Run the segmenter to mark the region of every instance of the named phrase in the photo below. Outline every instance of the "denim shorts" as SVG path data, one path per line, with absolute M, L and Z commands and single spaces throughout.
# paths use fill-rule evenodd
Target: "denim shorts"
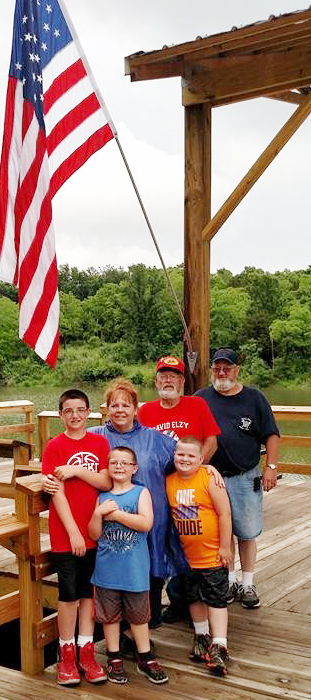
M 254 491 L 254 479 L 260 475 L 259 465 L 254 468 L 246 472 L 230 477 L 225 477 L 227 491 L 231 506 L 233 532 L 239 540 L 251 540 L 256 538 L 262 531 L 262 486 L 258 491 Z

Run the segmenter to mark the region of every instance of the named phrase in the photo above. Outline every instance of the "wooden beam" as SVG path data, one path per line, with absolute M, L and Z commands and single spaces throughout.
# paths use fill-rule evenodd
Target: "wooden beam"
M 295 463 L 286 463 L 278 462 L 278 468 L 279 472 L 284 473 L 290 473 L 301 474 L 311 476 L 311 465 L 309 464 Z
M 182 66 L 182 60 L 186 58 L 204 56 L 217 56 L 236 51 L 257 51 L 271 45 L 277 49 L 278 44 L 291 46 L 291 38 L 298 42 L 305 41 L 310 33 L 310 27 L 311 13 L 309 9 L 301 12 L 291 13 L 278 17 L 270 21 L 256 23 L 237 29 L 202 38 L 189 42 L 149 52 L 139 52 L 125 58 L 125 73 L 131 75 L 132 80 L 143 80 L 155 77 L 160 78 L 171 77 L 176 74 L 176 66 L 179 60 L 180 70 Z
M 285 50 L 278 53 L 272 49 L 269 53 L 226 56 L 217 58 L 203 59 L 196 61 L 192 58 L 185 66 L 184 80 L 188 91 L 183 93 L 183 104 L 193 104 L 205 101 L 212 102 L 213 106 L 226 104 L 228 100 L 235 101 L 263 96 L 289 89 L 303 87 L 311 83 L 311 40 L 307 47 L 300 46 L 289 51 Z
M 0 625 L 6 624 L 6 623 L 19 618 L 20 613 L 19 594 L 18 590 L 5 595 L 0 598 Z
M 52 614 L 42 619 L 38 622 L 33 625 L 33 640 L 34 648 L 41 649 L 49 643 L 57 639 L 59 635 L 58 631 L 57 618 L 57 613 L 52 613 Z
M 302 447 L 307 448 L 311 447 L 311 437 L 306 436 L 290 435 L 281 435 L 281 443 L 284 444 L 296 447 Z
M 52 561 L 51 554 L 50 550 L 39 553 L 31 558 L 31 571 L 32 579 L 36 581 L 42 580 L 45 577 L 50 575 L 55 572 L 55 565 Z
M 307 96 L 306 94 L 303 94 L 299 92 L 295 92 L 290 90 L 288 90 L 284 92 L 267 95 L 267 98 L 282 101 L 289 103 L 296 104 L 301 104 L 306 100 Z
M 276 156 L 311 112 L 311 93 L 302 105 L 300 105 L 257 160 L 216 214 L 204 227 L 203 232 L 203 240 L 210 241 L 228 218 Z
M 43 617 L 42 594 L 42 585 L 41 581 L 36 582 L 31 579 L 31 564 L 30 560 L 24 561 L 18 558 L 19 574 L 20 612 L 21 667 L 23 672 L 33 674 L 43 671 L 44 667 L 44 654 L 43 649 L 33 647 L 33 625 L 40 621 Z M 31 555 L 35 555 L 40 553 L 40 539 L 39 514 L 33 515 L 29 513 L 29 509 L 27 493 L 23 492 L 17 482 L 34 478 L 26 476 L 16 480 L 16 487 L 17 491 L 15 500 L 17 517 L 22 521 L 27 522 L 29 529 L 29 550 Z
M 192 393 L 196 389 L 206 384 L 208 379 L 209 353 L 209 304 L 210 272 L 209 244 L 203 244 L 201 232 L 206 219 L 210 219 L 211 205 L 211 109 L 206 105 L 200 105 L 185 109 L 185 260 L 184 264 L 185 288 L 184 296 L 185 316 L 192 342 L 194 351 L 199 352 L 194 376 L 187 375 L 186 382 L 186 393 Z

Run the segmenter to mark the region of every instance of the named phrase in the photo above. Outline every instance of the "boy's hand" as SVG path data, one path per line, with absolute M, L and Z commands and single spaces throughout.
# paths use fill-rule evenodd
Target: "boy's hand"
M 97 511 L 99 514 L 104 516 L 109 514 L 116 510 L 118 510 L 118 506 L 116 502 L 112 499 L 107 499 L 97 507 Z
M 72 554 L 76 555 L 77 556 L 84 556 L 86 549 L 85 541 L 80 532 L 77 530 L 76 532 L 69 534 L 70 541 Z
M 225 488 L 225 482 L 222 476 L 218 470 L 214 467 L 211 465 L 202 465 L 206 467 L 208 473 L 212 475 L 214 478 L 216 486 L 217 486 L 221 488 Z
M 62 465 L 57 467 L 54 471 L 55 475 L 60 481 L 64 481 L 69 478 L 76 476 L 75 469 L 75 467 L 70 465 Z
M 59 485 L 58 480 L 51 474 L 47 474 L 49 475 L 43 475 L 42 478 L 42 485 L 43 491 L 49 493 L 50 495 L 54 495 L 59 489 Z
M 229 566 L 232 561 L 232 553 L 230 548 L 220 547 L 219 550 L 219 559 L 222 566 L 229 568 Z

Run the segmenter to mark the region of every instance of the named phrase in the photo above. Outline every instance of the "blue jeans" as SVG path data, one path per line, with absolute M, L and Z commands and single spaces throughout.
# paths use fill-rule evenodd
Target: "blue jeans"
M 231 504 L 233 532 L 240 540 L 251 540 L 256 538 L 262 531 L 262 486 L 258 491 L 254 491 L 254 479 L 260 475 L 259 465 L 254 468 L 246 472 L 230 477 L 225 477 L 225 481 L 228 495 Z

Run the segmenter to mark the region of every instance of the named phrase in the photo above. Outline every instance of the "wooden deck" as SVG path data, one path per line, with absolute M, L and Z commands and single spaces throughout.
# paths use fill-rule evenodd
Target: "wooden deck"
M 134 663 L 125 661 L 130 683 L 121 687 L 108 683 L 95 687 L 83 681 L 77 688 L 62 690 L 55 684 L 55 667 L 49 667 L 41 676 L 31 677 L 16 671 L 0 668 L 0 700 L 23 700 L 30 697 L 57 700 L 61 691 L 68 700 L 88 700 L 120 698 L 124 700 L 136 700 L 139 696 L 147 700 L 187 700 L 262 700 L 266 698 L 286 698 L 290 700 L 311 700 L 311 483 L 285 477 L 275 490 L 264 497 L 265 530 L 258 540 L 256 579 L 261 600 L 261 608 L 253 611 L 243 610 L 237 602 L 229 607 L 229 623 L 228 642 L 232 660 L 227 678 L 221 679 L 210 677 L 205 669 L 190 662 L 188 656 L 193 634 L 186 623 L 164 626 L 153 633 L 159 658 L 169 673 L 169 683 L 163 686 L 154 686 L 137 673 Z M 0 549 L 0 569 L 14 570 L 13 555 Z M 0 512 L 13 512 L 14 504 L 0 499 Z M 104 645 L 101 641 L 98 645 L 99 658 L 105 663 Z

